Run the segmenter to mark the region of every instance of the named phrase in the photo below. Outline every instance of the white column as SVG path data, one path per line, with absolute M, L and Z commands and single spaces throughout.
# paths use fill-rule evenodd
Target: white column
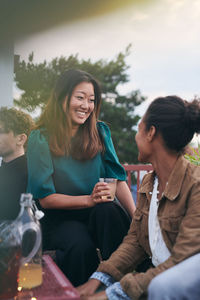
M 4 40 L 0 39 L 0 107 L 3 106 L 12 106 L 13 104 L 13 92 L 14 64 L 14 44 L 13 40 Z

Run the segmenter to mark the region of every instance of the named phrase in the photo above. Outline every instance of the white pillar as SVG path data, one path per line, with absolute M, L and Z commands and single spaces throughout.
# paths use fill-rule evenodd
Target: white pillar
M 1 40 L 0 38 L 0 107 L 3 106 L 12 106 L 13 104 L 13 87 L 14 67 L 14 44 L 13 40 Z

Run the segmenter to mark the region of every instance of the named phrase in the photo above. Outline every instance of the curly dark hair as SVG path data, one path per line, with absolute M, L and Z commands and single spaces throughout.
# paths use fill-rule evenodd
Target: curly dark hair
M 10 133 L 8 132 L 12 131 L 14 135 L 25 133 L 27 136 L 28 137 L 34 125 L 34 122 L 30 115 L 20 110 L 18 110 L 14 108 L 1 107 L 0 110 L 0 122 L 3 127 L 5 133 Z

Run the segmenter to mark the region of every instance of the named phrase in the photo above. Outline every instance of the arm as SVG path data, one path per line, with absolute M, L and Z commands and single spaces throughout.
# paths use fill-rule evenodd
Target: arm
M 126 181 L 126 173 L 123 167 L 120 163 L 118 158 L 112 141 L 111 134 L 109 128 L 105 123 L 99 121 L 98 125 L 100 133 L 103 138 L 105 147 L 105 151 L 102 156 L 104 161 L 105 171 L 105 176 L 103 177 L 117 178 L 118 180 L 116 192 L 116 195 L 118 199 L 122 205 L 127 211 L 130 215 L 132 217 L 135 210 L 135 205 L 130 191 L 125 181 Z
M 101 262 L 97 270 L 97 272 L 102 272 L 108 274 L 114 278 L 117 281 L 121 280 L 125 274 L 126 274 L 133 271 L 137 265 L 141 263 L 147 256 L 146 252 L 140 244 L 137 237 L 136 228 L 137 227 L 134 219 L 135 213 L 129 230 L 127 235 L 126 235 L 121 244 L 117 249 L 110 257 L 108 260 L 104 261 Z
M 87 195 L 73 196 L 62 194 L 57 193 L 53 193 L 39 200 L 42 207 L 46 209 L 79 209 L 92 207 L 96 205 L 98 203 L 110 201 L 105 198 L 103 199 L 102 200 L 101 196 L 108 196 L 109 194 L 109 189 L 106 183 L 102 182 L 98 182 L 95 186 L 91 195 Z
M 176 241 L 171 251 L 171 256 L 164 262 L 159 265 L 155 268 L 151 268 L 144 273 L 140 273 L 134 274 L 130 273 L 126 275 L 122 278 L 120 282 L 122 287 L 127 293 L 130 297 L 138 299 L 143 293 L 147 291 L 148 286 L 150 282 L 155 276 L 168 269 L 174 266 L 187 258 L 195 254 L 200 252 L 200 203 L 199 198 L 200 188 L 200 184 L 198 181 L 193 187 L 190 193 L 187 205 L 188 207 L 184 216 L 178 229 L 178 234 L 176 238 Z
M 41 206 L 46 209 L 80 209 L 94 206 L 96 204 L 95 203 L 90 195 L 76 196 L 72 196 L 61 194 L 55 193 L 50 195 L 49 195 L 41 199 L 39 199 L 40 203 Z
M 118 181 L 117 184 L 116 195 L 118 199 L 122 205 L 127 211 L 131 217 L 132 219 L 133 215 L 133 214 L 136 208 L 135 209 L 135 204 L 131 193 L 129 188 L 125 181 Z

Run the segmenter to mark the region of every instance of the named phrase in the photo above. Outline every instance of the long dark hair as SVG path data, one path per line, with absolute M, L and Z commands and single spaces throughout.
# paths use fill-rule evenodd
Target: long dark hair
M 97 153 L 103 149 L 103 145 L 97 129 L 96 124 L 100 110 L 101 102 L 101 93 L 100 86 L 96 79 L 91 75 L 81 70 L 71 69 L 64 72 L 58 79 L 54 89 L 45 109 L 40 118 L 37 124 L 37 128 L 45 128 L 49 136 L 49 143 L 51 152 L 56 156 L 70 155 L 74 158 L 81 160 L 86 160 L 94 157 Z M 80 126 L 76 134 L 72 140 L 72 129 L 71 118 L 67 117 L 69 113 L 69 105 L 72 93 L 75 87 L 82 82 L 88 82 L 92 84 L 94 89 L 95 99 L 94 110 L 84 124 Z M 63 103 L 66 99 L 67 96 L 66 111 L 63 110 Z
M 175 150 L 177 152 L 183 152 L 184 148 L 192 139 L 195 133 L 200 133 L 200 100 L 195 99 L 191 102 L 184 100 L 179 97 L 175 96 L 169 96 L 165 97 L 160 97 L 156 99 L 151 103 L 146 112 L 143 119 L 148 131 L 152 125 L 155 126 L 157 134 L 159 132 L 162 136 L 166 146 L 171 150 Z

